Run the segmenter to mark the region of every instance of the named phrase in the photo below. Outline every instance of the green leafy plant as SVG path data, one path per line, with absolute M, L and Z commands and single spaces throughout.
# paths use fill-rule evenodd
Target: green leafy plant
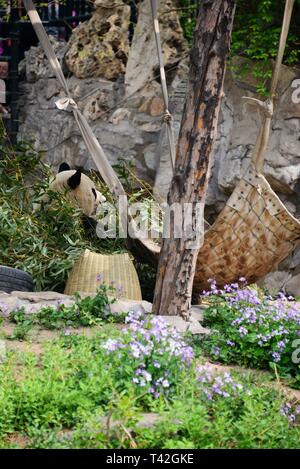
M 13 148 L 7 144 L 2 128 L 2 138 L 0 145 L 0 263 L 9 266 L 22 269 L 32 275 L 37 290 L 49 289 L 63 292 L 68 273 L 80 255 L 86 248 L 97 252 L 116 252 L 124 250 L 124 240 L 117 240 L 109 241 L 101 240 L 95 235 L 92 239 L 88 239 L 84 230 L 81 211 L 63 194 L 49 193 L 51 201 L 48 205 L 40 210 L 34 210 L 34 203 L 38 201 L 41 194 L 47 189 L 51 175 L 50 168 L 42 162 L 42 153 L 36 152 L 30 143 L 20 142 Z
M 122 314 L 115 316 L 111 314 L 110 308 L 110 304 L 116 301 L 115 295 L 116 291 L 114 287 L 101 284 L 98 288 L 96 295 L 92 297 L 88 296 L 83 298 L 78 294 L 75 295 L 75 302 L 70 306 L 66 306 L 59 299 L 56 307 L 45 307 L 35 313 L 26 314 L 24 307 L 15 310 L 10 313 L 10 320 L 17 324 L 11 339 L 23 339 L 34 324 L 46 329 L 52 330 L 70 327 L 91 326 L 99 324 L 104 321 L 108 321 L 112 322 L 118 320 L 122 320 Z
M 256 79 L 257 83 L 257 92 L 264 95 L 268 94 L 267 87 L 268 81 L 272 73 L 272 66 L 271 59 L 275 59 L 278 47 L 285 2 L 282 0 L 260 0 L 256 1 L 250 0 L 238 0 L 237 5 L 232 36 L 231 54 L 232 58 L 238 55 L 250 60 L 250 62 L 245 61 L 236 66 L 231 61 L 230 65 L 236 77 L 242 79 L 249 75 Z M 284 57 L 284 63 L 287 65 L 299 64 L 300 58 L 299 39 L 300 23 L 299 19 L 300 1 L 296 0 Z M 181 9 L 180 16 L 181 22 L 185 36 L 191 45 L 196 19 L 196 14 L 199 2 L 195 0 L 180 0 L 180 5 Z
M 296 405 L 287 401 L 271 383 L 268 378 L 251 374 L 220 372 L 214 373 L 192 361 L 188 367 L 181 367 L 182 361 L 178 356 L 176 376 L 177 383 L 170 380 L 172 392 L 164 392 L 157 396 L 131 379 L 136 375 L 136 361 L 131 355 L 135 349 L 126 338 L 128 333 L 109 328 L 92 338 L 76 335 L 64 336 L 46 344 L 39 358 L 30 353 L 8 353 L 6 361 L 0 366 L 0 448 L 13 447 L 10 435 L 20 435 L 28 448 L 212 448 L 299 448 L 299 410 Z M 170 337 L 162 338 L 164 329 L 160 327 L 161 343 L 154 346 L 152 358 L 148 357 L 147 370 L 152 366 L 161 376 L 169 372 L 173 375 L 176 363 L 170 366 L 170 362 L 164 354 L 157 354 L 160 346 L 170 343 Z M 141 415 L 150 409 L 158 418 L 156 425 L 146 428 L 138 425 Z M 121 343 L 127 343 L 124 353 L 107 353 L 107 340 L 115 340 Z M 150 333 L 142 322 L 136 326 Z M 136 340 L 134 329 L 130 328 L 134 344 Z M 155 367 L 153 363 L 158 363 L 160 367 Z
M 33 321 L 30 317 L 26 316 L 24 308 L 21 308 L 10 314 L 10 317 L 13 322 L 17 324 L 16 325 L 12 333 L 8 338 L 11 340 L 25 340 L 33 325 Z
M 211 357 L 225 363 L 236 363 L 257 368 L 270 368 L 282 378 L 286 378 L 296 387 L 300 387 L 300 368 L 298 363 L 292 358 L 295 351 L 295 343 L 299 336 L 300 314 L 299 306 L 295 303 L 288 302 L 286 297 L 282 294 L 277 300 L 273 300 L 263 295 L 259 295 L 256 289 L 235 284 L 225 286 L 223 290 L 218 290 L 213 280 L 211 284 L 212 290 L 208 292 L 210 305 L 204 312 L 204 324 L 212 329 L 211 333 L 206 338 L 204 342 L 204 348 Z

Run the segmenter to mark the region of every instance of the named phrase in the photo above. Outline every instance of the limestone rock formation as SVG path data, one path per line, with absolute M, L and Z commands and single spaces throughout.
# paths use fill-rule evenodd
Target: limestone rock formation
M 138 116 L 128 110 L 114 107 L 119 97 L 114 82 L 100 78 L 79 79 L 72 76 L 68 81 L 70 93 L 89 122 L 95 134 L 112 164 L 117 164 L 121 158 L 135 163 L 139 176 L 151 182 L 149 178 L 149 169 L 145 163 L 144 154 L 157 140 L 157 133 L 160 127 L 160 119 L 142 114 Z M 83 141 L 72 112 L 58 110 L 54 102 L 63 95 L 55 78 L 46 79 L 42 78 L 35 83 L 24 82 L 20 84 L 20 91 L 23 95 L 20 99 L 20 119 L 19 138 L 33 141 L 36 148 L 45 150 L 44 160 L 52 166 L 55 173 L 62 161 L 68 162 L 71 167 L 82 167 L 87 170 L 96 169 Z M 48 125 L 41 125 L 46 120 Z M 150 172 L 153 180 L 154 171 Z
M 55 76 L 50 66 L 47 58 L 41 45 L 36 46 L 38 47 L 32 47 L 27 51 L 25 53 L 25 57 L 19 64 L 19 73 L 26 77 L 26 82 L 33 83 L 42 78 L 51 78 Z M 50 41 L 54 49 L 56 55 L 63 68 L 64 66 L 64 61 L 63 61 L 66 51 L 67 46 L 65 42 L 56 40 L 53 36 L 49 36 Z
M 65 61 L 68 68 L 77 78 L 83 78 L 102 77 L 111 80 L 117 79 L 119 75 L 125 73 L 125 69 L 129 50 L 128 30 L 130 15 L 130 6 L 126 5 L 120 0 L 98 0 L 94 3 L 96 8 L 90 20 L 82 23 L 74 30 L 69 40 L 65 57 Z
M 128 96 L 140 89 L 150 80 L 159 75 L 158 59 L 156 51 L 155 38 L 153 29 L 150 0 L 144 0 L 139 5 L 138 21 L 135 29 L 131 47 L 126 68 L 125 83 L 127 97 Z M 171 82 L 170 77 L 174 77 L 176 71 L 174 67 L 183 57 L 187 50 L 187 44 L 183 36 L 182 30 L 179 20 L 178 13 L 174 7 L 174 3 L 170 0 L 158 0 L 158 14 L 161 36 L 161 40 L 164 59 L 164 63 L 167 73 L 167 80 Z M 173 75 L 167 72 L 173 68 Z

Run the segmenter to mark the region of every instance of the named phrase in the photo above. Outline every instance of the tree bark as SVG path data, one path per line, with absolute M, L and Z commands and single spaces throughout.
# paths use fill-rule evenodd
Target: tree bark
M 199 222 L 198 203 L 204 207 L 206 191 L 216 130 L 224 78 L 226 60 L 229 50 L 236 0 L 202 0 L 199 10 L 197 24 L 190 56 L 190 66 L 186 100 L 183 113 L 177 148 L 175 171 L 168 196 L 168 205 L 179 204 L 182 210 L 186 203 L 191 210 L 193 223 Z M 184 227 L 186 220 L 184 215 L 181 220 L 173 216 L 170 220 L 170 233 L 169 237 L 164 238 L 160 255 L 154 296 L 153 309 L 154 314 L 175 315 L 180 315 L 187 319 L 191 304 L 192 289 L 197 257 L 201 243 L 195 243 L 198 233 L 185 231 Z M 179 239 L 173 230 L 182 229 L 183 236 Z

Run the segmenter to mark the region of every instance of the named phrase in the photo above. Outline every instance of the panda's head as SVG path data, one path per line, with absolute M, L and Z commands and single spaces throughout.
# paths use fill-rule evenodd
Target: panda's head
M 58 192 L 63 192 L 67 189 L 70 189 L 68 193 L 87 217 L 92 217 L 96 214 L 97 208 L 100 204 L 106 201 L 106 198 L 97 190 L 93 181 L 79 170 L 71 170 L 67 163 L 62 163 L 59 168 L 59 171 L 54 180 L 49 187 L 50 189 Z

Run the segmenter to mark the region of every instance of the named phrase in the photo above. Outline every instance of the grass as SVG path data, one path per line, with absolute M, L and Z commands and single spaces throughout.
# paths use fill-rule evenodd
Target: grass
M 174 352 L 173 345 L 174 332 L 167 327 L 141 318 L 131 317 L 124 332 L 112 324 L 101 323 L 92 338 L 71 332 L 65 333 L 63 324 L 56 331 L 57 337 L 43 343 L 39 354 L 17 349 L 8 351 L 5 359 L 0 365 L 0 448 L 24 447 L 29 448 L 254 448 L 300 448 L 300 431 L 296 403 L 290 401 L 276 387 L 269 374 L 219 370 L 216 374 L 206 367 L 205 360 L 198 350 L 193 359 L 186 360 L 189 343 L 188 336 Z M 168 374 L 168 387 L 161 386 L 157 396 L 151 391 L 152 381 L 142 383 L 138 371 L 144 363 L 144 376 L 151 372 L 155 381 Z M 154 427 L 144 428 L 138 425 L 141 415 L 149 412 L 157 414 L 160 420 Z M 134 352 L 140 343 L 140 355 Z M 138 375 L 139 381 L 133 380 Z

